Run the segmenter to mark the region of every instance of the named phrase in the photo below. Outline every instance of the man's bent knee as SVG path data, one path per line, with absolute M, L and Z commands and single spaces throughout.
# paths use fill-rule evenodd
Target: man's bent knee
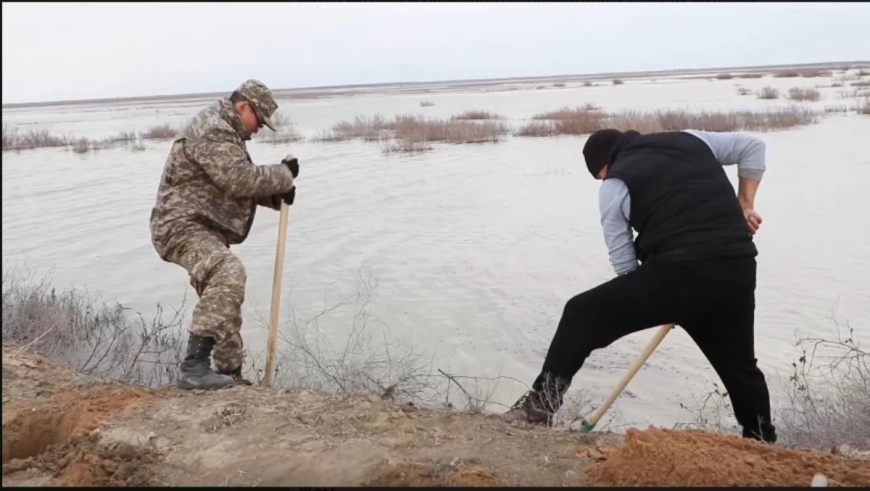
M 221 262 L 217 264 L 210 277 L 209 287 L 215 287 L 233 298 L 233 303 L 237 303 L 240 305 L 244 302 L 247 277 L 245 268 L 239 259 L 232 254 L 228 254 Z

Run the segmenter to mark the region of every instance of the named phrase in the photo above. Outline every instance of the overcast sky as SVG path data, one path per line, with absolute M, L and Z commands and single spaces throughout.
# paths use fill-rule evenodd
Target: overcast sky
M 405 4 L 339 3 L 128 3 L 26 3 L 2 3 L 2 102 L 6 103 L 35 101 L 229 91 L 246 78 L 258 78 L 273 88 L 283 88 L 345 84 L 548 75 L 870 59 L 870 3 L 719 3 L 556 4 L 552 3 Z

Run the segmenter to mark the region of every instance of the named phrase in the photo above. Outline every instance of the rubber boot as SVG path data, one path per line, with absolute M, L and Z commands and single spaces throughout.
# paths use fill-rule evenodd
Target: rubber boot
M 215 342 L 213 338 L 202 337 L 190 334 L 188 342 L 188 354 L 180 366 L 181 375 L 177 385 L 181 390 L 214 390 L 234 386 L 234 381 L 232 377 L 216 373 L 211 367 L 211 355 Z

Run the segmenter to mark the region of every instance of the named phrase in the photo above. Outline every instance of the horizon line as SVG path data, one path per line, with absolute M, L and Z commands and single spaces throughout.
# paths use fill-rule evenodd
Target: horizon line
M 536 76 L 525 76 L 467 79 L 447 79 L 443 80 L 386 82 L 357 84 L 313 86 L 272 89 L 274 95 L 329 90 L 348 89 L 384 88 L 410 86 L 421 86 L 441 84 L 466 85 L 476 85 L 499 82 L 520 81 L 539 81 L 559 79 L 598 79 L 619 76 L 627 78 L 638 78 L 655 75 L 665 76 L 683 74 L 698 74 L 717 71 L 738 71 L 748 72 L 777 69 L 822 68 L 847 65 L 870 65 L 870 60 L 853 60 L 851 61 L 838 61 L 765 65 L 698 68 L 689 68 L 658 70 L 586 73 Z M 149 101 L 150 100 L 183 99 L 193 99 L 228 95 L 232 89 L 226 91 L 195 93 L 148 95 L 140 96 L 121 96 L 92 99 L 77 99 L 23 102 L 2 104 L 2 109 L 7 109 L 50 106 Z

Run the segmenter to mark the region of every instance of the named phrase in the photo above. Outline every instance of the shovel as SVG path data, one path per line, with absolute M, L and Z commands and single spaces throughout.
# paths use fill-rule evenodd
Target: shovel
M 661 342 L 670 330 L 674 328 L 674 324 L 668 324 L 660 327 L 656 334 L 633 363 L 617 385 L 610 393 L 602 405 L 597 408 L 592 414 L 589 419 L 584 421 L 580 429 L 581 433 L 587 433 L 593 430 L 600 419 L 618 397 L 641 367 Z
M 278 240 L 273 278 L 270 320 L 270 325 L 267 344 L 267 354 L 264 377 L 262 385 L 266 387 L 270 386 L 272 381 L 274 358 L 276 347 L 278 324 L 278 315 L 279 311 L 286 238 L 286 234 L 289 210 L 289 205 L 282 199 L 281 204 L 279 220 Z

